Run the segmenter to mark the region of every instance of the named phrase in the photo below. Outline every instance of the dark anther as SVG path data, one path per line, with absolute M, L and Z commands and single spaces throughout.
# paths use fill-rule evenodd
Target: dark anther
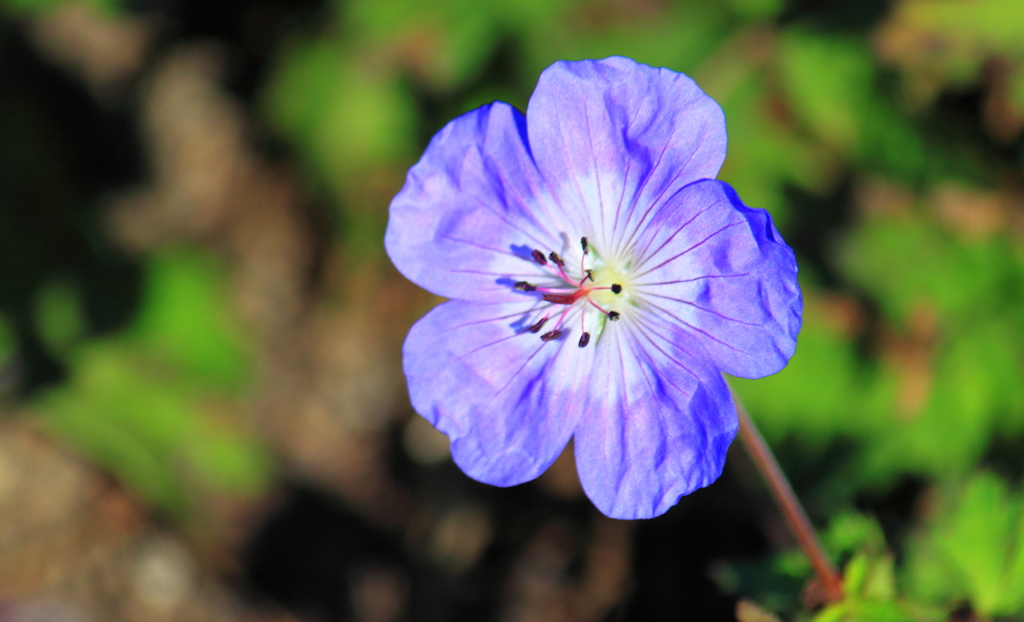
M 547 260 L 544 255 L 540 250 L 534 249 L 532 252 L 532 256 L 537 263 L 541 265 L 547 265 Z
M 553 263 L 560 267 L 564 267 L 565 264 L 561 257 L 555 252 L 551 252 L 548 257 Z
M 619 319 L 620 315 L 618 312 L 614 311 L 610 311 L 608 314 L 608 319 L 612 321 L 615 321 Z
M 580 348 L 586 347 L 590 340 L 590 332 L 583 332 L 579 340 L 578 344 Z
M 612 284 L 610 288 L 613 294 L 620 294 L 622 290 L 622 286 L 619 284 Z
M 557 339 L 562 335 L 562 330 L 555 329 L 546 333 L 540 336 L 542 341 L 547 342 Z
M 580 241 L 583 253 L 585 256 L 588 252 L 588 242 L 587 237 L 582 237 Z
M 593 274 L 593 269 L 587 269 L 586 271 L 585 269 L 586 276 L 581 283 L 585 281 L 585 280 L 589 278 L 593 283 L 594 279 Z
M 514 289 L 517 291 L 527 292 L 531 292 L 536 290 L 536 286 L 525 281 L 519 281 L 514 284 Z
M 538 333 L 544 325 L 548 319 L 546 316 L 528 328 L 529 332 L 534 333 Z

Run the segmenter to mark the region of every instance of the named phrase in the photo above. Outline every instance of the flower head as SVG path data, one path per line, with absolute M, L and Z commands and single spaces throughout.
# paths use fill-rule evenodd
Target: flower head
M 722 110 L 685 75 L 616 57 L 597 61 L 557 62 L 542 73 L 525 115 L 500 101 L 472 111 L 447 124 L 433 139 L 391 205 L 385 246 L 393 262 L 412 282 L 449 299 L 414 325 L 404 345 L 404 368 L 414 409 L 451 438 L 454 461 L 471 477 L 493 485 L 512 486 L 538 477 L 574 438 L 577 468 L 585 492 L 603 513 L 619 519 L 661 515 L 683 496 L 718 479 L 737 426 L 737 414 L 721 372 L 751 378 L 777 373 L 794 353 L 802 306 L 794 256 L 764 210 L 747 208 L 728 185 L 714 179 L 725 157 L 726 135 Z

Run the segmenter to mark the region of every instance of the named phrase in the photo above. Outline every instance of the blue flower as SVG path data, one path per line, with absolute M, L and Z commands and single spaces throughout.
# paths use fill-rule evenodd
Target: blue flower
M 666 512 L 680 497 L 717 480 L 737 427 L 737 415 L 722 373 L 754 379 L 782 370 L 794 351 L 803 311 L 795 258 L 764 210 L 747 208 L 729 185 L 713 179 L 724 160 L 727 140 L 722 109 L 685 75 L 616 57 L 597 61 L 557 62 L 542 73 L 525 115 L 501 101 L 471 111 L 449 123 L 433 139 L 391 205 L 385 246 L 396 267 L 415 284 L 450 300 L 433 309 L 412 328 L 403 347 L 404 367 L 413 408 L 452 440 L 452 458 L 471 478 L 506 487 L 538 478 L 573 438 L 582 488 L 602 513 L 615 518 L 648 518 Z

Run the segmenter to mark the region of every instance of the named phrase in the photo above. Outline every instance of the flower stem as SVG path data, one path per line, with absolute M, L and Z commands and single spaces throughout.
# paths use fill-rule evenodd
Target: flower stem
M 791 530 L 814 569 L 819 587 L 822 591 L 826 602 L 835 602 L 843 599 L 842 578 L 823 548 L 805 511 L 767 444 L 737 396 L 733 392 L 733 397 L 739 419 L 739 435 L 744 447 L 760 472 Z

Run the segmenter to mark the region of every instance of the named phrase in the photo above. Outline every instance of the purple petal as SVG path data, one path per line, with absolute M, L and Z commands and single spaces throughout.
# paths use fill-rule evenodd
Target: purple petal
M 530 256 L 532 247 L 546 252 L 562 249 L 563 241 L 552 233 L 565 228 L 560 214 L 547 212 L 548 199 L 526 142 L 525 117 L 511 106 L 498 102 L 474 110 L 453 120 L 434 137 L 419 162 L 410 169 L 405 185 L 392 201 L 385 243 L 390 259 L 407 278 L 431 292 L 450 298 L 481 300 L 509 299 L 512 281 L 533 277 L 544 274 Z
M 710 363 L 700 344 L 681 329 L 651 317 L 628 322 L 625 318 L 618 324 L 605 330 L 598 345 L 599 354 L 590 381 L 591 390 L 602 392 L 600 401 L 586 413 L 575 433 L 575 455 L 581 482 L 588 496 L 601 511 L 612 518 L 630 519 L 649 518 L 665 513 L 680 497 L 715 481 L 720 476 L 728 447 L 739 427 L 734 406 L 721 374 Z
M 555 63 L 543 72 L 527 107 L 529 142 L 538 166 L 565 209 L 570 210 L 588 225 L 588 231 L 567 231 L 570 237 L 590 233 L 603 253 L 613 252 L 646 222 L 653 210 L 680 188 L 698 179 L 715 177 L 724 160 L 727 140 L 723 112 L 688 76 L 662 68 L 653 68 L 620 56 L 605 59 Z
M 747 208 L 728 184 L 712 179 L 689 185 L 662 206 L 635 244 L 633 278 L 646 312 L 685 327 L 704 346 L 723 373 L 756 379 L 780 371 L 794 353 L 801 322 L 802 302 L 794 253 L 783 241 L 766 210 Z
M 594 356 L 594 348 L 579 349 L 569 328 L 561 338 L 547 343 L 525 329 L 541 317 L 530 302 L 480 304 L 455 300 L 436 307 L 412 328 L 404 345 L 403 360 L 413 408 L 452 440 L 452 458 L 468 475 L 482 482 L 506 487 L 536 478 L 556 459 L 567 443 L 589 399 L 590 386 L 587 380 Z

